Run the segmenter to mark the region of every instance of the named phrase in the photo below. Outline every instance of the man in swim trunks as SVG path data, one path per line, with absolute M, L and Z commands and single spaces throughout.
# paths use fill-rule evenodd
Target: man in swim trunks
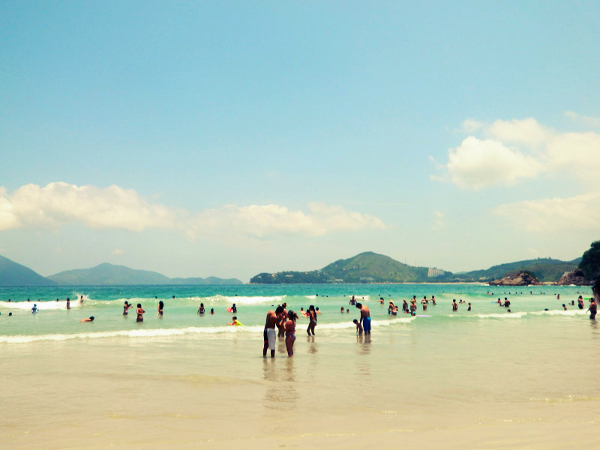
M 265 327 L 263 335 L 264 336 L 264 340 L 263 357 L 266 357 L 267 349 L 270 349 L 271 353 L 271 358 L 274 358 L 275 356 L 276 333 L 275 328 L 278 318 L 277 316 L 284 310 L 280 305 L 275 311 L 270 310 L 267 314 L 266 319 Z
M 365 335 L 370 335 L 371 327 L 371 320 L 369 308 L 365 305 L 364 306 L 360 303 L 357 303 L 356 306 L 357 309 L 360 309 L 361 315 L 360 320 L 360 324 L 362 325 Z

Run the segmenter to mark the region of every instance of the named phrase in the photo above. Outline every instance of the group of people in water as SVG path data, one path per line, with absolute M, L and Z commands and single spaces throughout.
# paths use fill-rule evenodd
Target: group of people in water
M 289 357 L 293 357 L 293 347 L 296 340 L 296 323 L 299 318 L 298 314 L 292 310 L 287 311 L 287 304 L 284 303 L 276 307 L 275 311 L 269 310 L 266 316 L 265 326 L 263 334 L 264 341 L 263 350 L 263 357 L 267 358 L 267 352 L 270 351 L 271 358 L 275 358 L 275 348 L 277 337 L 285 339 L 286 349 Z M 360 321 L 354 318 L 353 323 L 356 324 L 358 334 L 362 335 L 364 333 L 370 336 L 371 328 L 371 320 L 369 308 L 367 306 L 357 302 L 353 296 L 350 304 L 355 305 L 360 311 Z M 300 310 L 301 315 L 308 318 L 309 322 L 306 332 L 309 337 L 315 336 L 315 329 L 318 323 L 318 317 L 321 313 L 317 307 L 311 304 L 306 312 L 302 306 Z M 341 312 L 345 312 L 343 306 Z

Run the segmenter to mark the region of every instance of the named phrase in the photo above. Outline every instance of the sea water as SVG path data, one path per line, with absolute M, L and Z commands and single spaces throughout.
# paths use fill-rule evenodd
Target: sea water
M 282 447 L 353 448 L 399 445 L 426 448 L 598 448 L 593 432 L 600 407 L 600 389 L 597 385 L 599 328 L 577 305 L 577 296 L 591 297 L 589 287 L 495 287 L 484 285 L 364 285 L 125 286 L 105 287 L 0 288 L 0 316 L 1 448 L 229 448 L 234 445 L 244 448 Z M 264 321 L 267 311 L 285 302 L 294 311 L 314 305 L 321 310 L 315 337 L 306 335 L 307 318 L 298 320 L 294 358 L 288 358 L 283 341 L 277 343 L 276 359 L 262 359 Z M 348 304 L 352 295 L 370 308 L 373 323 L 372 336 L 357 336 L 352 320 L 359 317 L 358 309 Z M 418 299 L 418 317 L 387 314 L 390 299 L 399 306 L 414 295 Z M 226 310 L 235 302 L 242 327 L 229 327 L 233 314 Z M 438 304 L 423 311 L 419 300 L 434 295 Z M 135 307 L 139 302 L 146 311 L 143 324 L 135 322 Z M 124 300 L 134 304 L 128 316 L 122 316 Z M 510 312 L 496 303 L 506 297 L 511 301 Z M 164 317 L 157 316 L 158 301 L 164 301 Z M 465 301 L 453 313 L 451 301 Z M 203 315 L 196 314 L 202 302 L 207 312 Z M 94 323 L 78 322 L 93 315 Z M 66 297 L 71 299 L 71 310 L 66 310 Z M 35 302 L 40 313 L 30 313 Z

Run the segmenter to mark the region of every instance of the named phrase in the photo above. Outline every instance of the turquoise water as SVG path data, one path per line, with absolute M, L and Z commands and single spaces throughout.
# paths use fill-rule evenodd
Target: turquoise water
M 549 316 L 557 316 L 565 320 L 585 320 L 585 314 L 572 304 L 581 293 L 587 298 L 590 294 L 586 288 L 546 286 L 526 288 L 501 288 L 484 285 L 416 285 L 259 285 L 200 287 L 194 286 L 151 286 L 8 288 L 0 288 L 0 343 L 12 344 L 43 340 L 60 340 L 120 336 L 143 337 L 189 334 L 205 334 L 262 331 L 266 312 L 284 302 L 293 310 L 307 309 L 312 304 L 320 308 L 319 324 L 317 330 L 346 330 L 353 328 L 352 320 L 358 316 L 358 310 L 348 304 L 352 295 L 370 308 L 374 328 L 385 326 L 442 327 L 452 322 L 471 322 L 481 320 L 502 320 L 543 321 Z M 412 317 L 401 313 L 397 316 L 387 315 L 387 304 L 391 300 L 401 307 L 403 299 L 410 300 L 414 294 L 418 300 L 418 313 L 432 317 Z M 139 302 L 146 311 L 144 323 L 135 323 L 135 308 L 126 316 L 121 316 L 125 299 L 136 306 Z M 237 306 L 237 317 L 244 325 L 244 329 L 232 328 L 227 325 L 233 315 L 226 310 L 235 302 Z M 459 312 L 452 312 L 451 303 L 453 299 L 472 303 L 472 312 L 467 312 L 467 304 L 459 304 Z M 424 313 L 420 301 L 425 295 L 429 300 L 434 294 L 438 306 L 429 305 Z M 496 304 L 497 299 L 507 297 L 511 302 L 510 312 Z M 162 300 L 165 305 L 163 318 L 157 316 L 157 303 Z M 96 317 L 93 324 L 81 324 L 79 320 L 91 316 Z M 202 302 L 208 314 L 201 316 L 196 312 Z M 29 313 L 34 303 L 40 309 L 37 314 Z M 66 297 L 71 298 L 71 310 L 66 310 Z M 339 313 L 342 306 L 349 309 L 349 313 Z M 566 303 L 569 311 L 563 311 L 562 303 Z M 298 328 L 307 320 L 301 317 Z M 385 303 L 381 306 L 379 298 L 385 298 Z M 209 313 L 211 308 L 215 310 L 215 315 Z
M 224 448 L 382 448 L 467 449 L 598 449 L 595 433 L 600 390 L 596 382 L 600 326 L 570 302 L 591 295 L 590 288 L 568 287 L 501 288 L 478 285 L 417 285 L 236 286 L 226 287 L 175 286 L 40 288 L 0 289 L 0 373 L 1 399 L 0 448 L 15 449 L 162 448 L 169 449 Z M 308 319 L 299 318 L 293 358 L 288 358 L 283 340 L 277 342 L 275 359 L 262 357 L 265 312 L 284 302 L 295 311 L 313 304 L 321 309 L 315 338 L 303 334 Z M 387 301 L 400 302 L 413 296 L 437 299 L 437 306 L 429 305 L 426 317 L 388 316 Z M 372 336 L 356 336 L 352 320 L 360 314 L 348 302 L 351 295 L 370 307 L 373 323 Z M 144 323 L 136 323 L 134 312 L 123 318 L 122 310 L 125 299 L 146 309 Z M 225 309 L 236 302 L 242 327 L 227 326 L 233 316 Z M 451 299 L 472 302 L 472 312 L 463 304 L 453 313 Z M 511 299 L 511 313 L 496 304 L 498 297 Z M 196 312 L 201 302 L 216 313 L 199 316 Z M 158 301 L 165 301 L 164 318 L 157 317 Z M 65 310 L 65 297 L 73 298 L 71 311 Z M 94 323 L 79 323 L 80 319 L 94 315 Z M 41 311 L 37 315 L 29 312 L 35 301 Z M 342 306 L 351 312 L 339 313 Z

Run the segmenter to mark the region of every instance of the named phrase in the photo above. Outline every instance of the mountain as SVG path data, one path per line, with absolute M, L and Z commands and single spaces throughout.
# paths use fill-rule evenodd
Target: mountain
M 452 281 L 477 281 L 486 282 L 502 278 L 512 273 L 527 271 L 533 273 L 541 282 L 557 282 L 565 272 L 571 271 L 577 269 L 577 263 L 581 258 L 569 262 L 550 258 L 539 258 L 537 259 L 521 261 L 493 266 L 488 269 L 461 273 L 452 277 Z
M 192 278 L 172 278 L 170 284 L 185 285 L 236 285 L 243 284 L 242 281 L 235 278 L 226 279 L 222 279 L 217 277 L 208 277 L 204 279 L 199 277 Z
M 249 283 L 258 284 L 301 284 L 324 283 L 358 283 L 365 282 L 390 283 L 437 281 L 447 280 L 451 273 L 425 267 L 414 267 L 399 262 L 387 256 L 369 252 L 365 252 L 351 258 L 339 260 L 327 266 L 320 270 L 304 272 L 294 272 L 262 273 L 252 278 Z
M 209 277 L 205 279 L 199 278 L 176 278 L 172 279 L 156 272 L 133 269 L 123 266 L 104 263 L 89 269 L 78 269 L 60 272 L 47 278 L 61 285 L 161 285 L 178 284 L 183 285 L 188 284 L 193 285 L 204 284 L 242 284 L 242 282 L 236 279 L 223 280 L 215 277 Z
M 542 282 L 558 282 L 562 275 L 577 268 L 582 258 L 577 258 L 571 262 L 548 258 L 541 258 L 497 265 L 484 270 L 478 270 L 467 272 L 453 273 L 433 268 L 411 266 L 399 262 L 387 256 L 369 252 L 365 252 L 351 258 L 337 261 L 319 270 L 300 272 L 291 271 L 274 273 L 262 273 L 257 275 L 250 280 L 250 284 L 295 284 L 350 283 L 372 282 L 377 283 L 430 282 L 488 282 L 500 279 L 513 274 L 523 272 L 529 272 Z
M 24 266 L 14 262 L 7 258 L 0 256 L 0 286 L 51 286 L 56 285 L 56 283 L 38 274 L 32 270 Z

